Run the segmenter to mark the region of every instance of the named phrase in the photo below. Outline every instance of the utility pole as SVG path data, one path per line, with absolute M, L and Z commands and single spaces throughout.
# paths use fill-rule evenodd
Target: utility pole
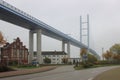
M 104 52 L 104 48 L 102 48 L 102 55 Z
M 104 48 L 102 48 L 102 54 L 103 55 L 104 51 Z M 103 60 L 104 60 L 104 56 L 103 56 L 102 56 Z

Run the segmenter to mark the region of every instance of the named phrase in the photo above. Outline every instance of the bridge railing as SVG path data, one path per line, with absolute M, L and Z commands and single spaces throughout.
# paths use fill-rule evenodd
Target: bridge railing
M 28 14 L 17 8 L 9 4 L 2 0 L 0 0 L 0 4 L 5 6 L 10 9 L 17 12 L 18 13 L 28 17 L 28 18 L 32 19 L 36 21 L 39 21 L 37 19 Z

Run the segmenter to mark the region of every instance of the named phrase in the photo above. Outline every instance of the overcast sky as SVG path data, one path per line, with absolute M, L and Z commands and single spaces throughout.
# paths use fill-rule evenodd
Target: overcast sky
M 86 16 L 88 13 L 90 17 L 90 47 L 96 50 L 96 52 L 100 55 L 101 55 L 102 49 L 103 47 L 105 50 L 110 48 L 113 44 L 118 43 L 120 43 L 120 1 L 118 0 L 3 0 L 31 15 L 42 21 L 61 31 L 66 34 L 71 34 L 70 36 L 78 40 L 79 40 L 79 25 L 80 25 L 79 20 L 80 14 L 82 17 L 85 22 Z M 21 39 L 28 48 L 28 33 L 29 31 L 20 27 L 14 25 L 3 21 L 0 21 L 0 30 L 2 31 L 9 42 L 12 42 L 14 38 L 18 37 L 22 38 Z M 61 50 L 61 42 L 47 37 L 46 36 L 42 36 L 42 49 L 43 51 L 48 50 Z M 74 57 L 78 57 L 79 53 L 79 49 L 75 47 L 71 46 L 71 56 Z M 54 42 L 54 46 L 53 44 Z

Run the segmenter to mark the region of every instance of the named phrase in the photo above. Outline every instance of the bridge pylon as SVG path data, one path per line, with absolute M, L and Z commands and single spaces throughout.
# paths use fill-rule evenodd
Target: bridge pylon
M 89 33 L 90 35 L 89 30 L 89 15 L 87 15 L 87 20 L 85 21 L 84 22 L 82 16 L 80 16 L 80 42 L 87 45 L 88 46 L 87 49 L 87 53 L 89 53 L 89 39 L 90 41 L 89 37 Z M 85 39 L 86 39 L 86 40 L 85 41 Z M 83 43 L 83 41 L 84 41 L 84 42 Z M 81 52 L 81 49 L 80 50 Z

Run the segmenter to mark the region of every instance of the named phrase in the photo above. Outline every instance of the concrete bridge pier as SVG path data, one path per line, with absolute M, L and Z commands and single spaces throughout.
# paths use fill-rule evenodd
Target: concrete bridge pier
M 67 48 L 68 58 L 70 58 L 70 44 L 71 43 L 67 42 Z
M 34 34 L 34 33 L 31 29 L 29 32 L 29 52 L 28 61 L 29 65 L 32 61 L 33 59 L 33 49 L 34 49 L 33 47 L 34 43 L 33 45 L 34 41 L 34 38 L 33 40 Z
M 62 41 L 62 51 L 66 52 L 65 51 L 65 43 L 66 42 Z
M 29 56 L 28 63 L 30 64 L 32 61 L 34 57 L 33 52 L 34 54 L 34 33 L 38 34 L 37 35 L 37 45 L 36 43 L 37 47 L 37 57 L 36 58 L 38 63 L 41 64 L 42 64 L 42 61 L 43 63 L 41 52 L 42 54 L 41 47 L 41 40 L 42 30 L 38 29 L 40 30 L 30 30 L 29 33 Z
M 42 59 L 42 53 L 41 44 L 41 40 L 42 30 L 38 29 L 40 30 L 37 30 L 37 62 L 39 62 L 39 64 L 42 64 L 43 60 Z
M 67 43 L 67 50 L 68 58 L 70 58 L 70 43 L 68 42 L 62 41 L 62 51 L 66 52 L 65 51 L 65 43 Z

